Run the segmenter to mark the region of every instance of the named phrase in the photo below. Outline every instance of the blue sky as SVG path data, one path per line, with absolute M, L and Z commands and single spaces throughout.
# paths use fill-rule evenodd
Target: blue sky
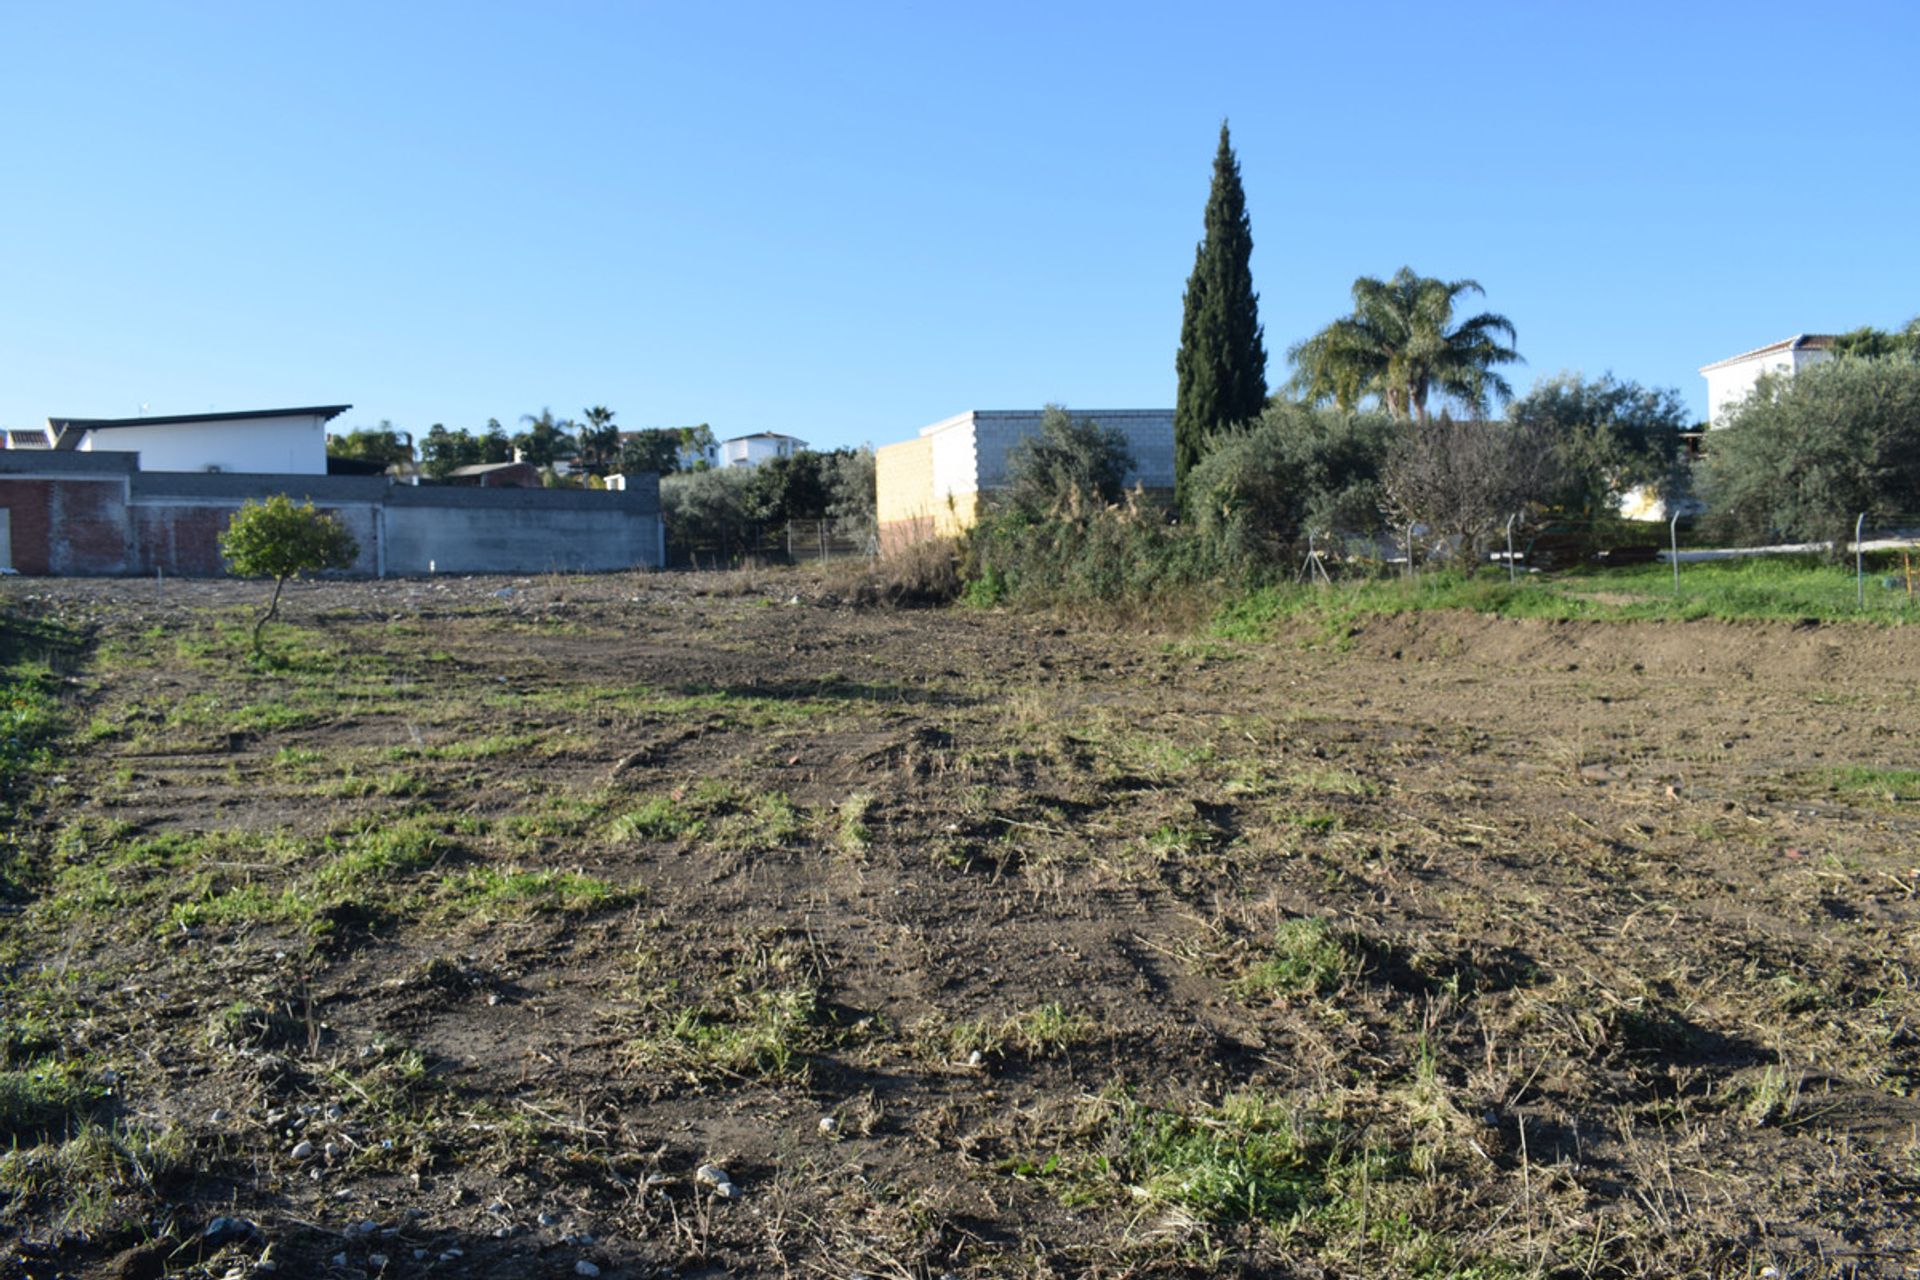
M 1796 332 L 1903 323 L 1920 310 L 1911 68 L 1920 52 L 1920 5 L 1346 5 L 952 5 L 0 3 L 0 423 L 351 401 L 337 428 L 389 420 L 408 430 L 609 404 L 627 427 L 709 422 L 721 436 L 778 429 L 823 447 L 892 440 L 965 408 L 1170 406 L 1182 289 L 1192 263 L 1219 121 L 1229 116 L 1247 187 L 1272 384 L 1286 377 L 1285 348 L 1346 310 L 1355 275 L 1474 276 L 1519 330 L 1519 387 L 1565 368 L 1676 387 L 1703 413 L 1701 364 Z

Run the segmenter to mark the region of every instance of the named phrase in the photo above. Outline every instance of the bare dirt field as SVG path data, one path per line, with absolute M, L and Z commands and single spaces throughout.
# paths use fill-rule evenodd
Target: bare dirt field
M 1920 1274 L 1920 819 L 1920 637 L 1912 629 L 1778 624 L 1522 622 L 1448 612 L 1236 643 L 992 612 L 852 607 L 822 577 L 765 573 L 296 586 L 260 661 L 246 655 L 257 584 L 10 581 L 0 603 L 67 629 L 73 733 L 26 816 L 35 865 L 0 933 L 8 1139 L 0 1159 L 0 1275 L 1104 1277 L 1133 1276 L 1906 1276 Z

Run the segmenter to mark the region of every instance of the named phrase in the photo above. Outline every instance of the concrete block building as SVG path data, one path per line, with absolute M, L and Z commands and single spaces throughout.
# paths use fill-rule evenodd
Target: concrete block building
M 976 521 L 986 496 L 1006 482 L 1009 457 L 1016 445 L 1038 432 L 1043 410 L 971 410 L 921 428 L 914 439 L 880 447 L 875 453 L 877 523 L 883 549 L 892 549 L 923 538 L 960 532 Z M 1135 463 L 1125 482 L 1156 496 L 1171 496 L 1174 484 L 1173 409 L 1124 409 L 1069 411 L 1074 418 L 1118 429 L 1125 436 Z

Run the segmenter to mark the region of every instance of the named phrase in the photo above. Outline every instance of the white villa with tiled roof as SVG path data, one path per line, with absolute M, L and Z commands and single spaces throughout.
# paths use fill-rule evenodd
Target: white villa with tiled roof
M 1789 376 L 1808 366 L 1832 358 L 1833 335 L 1801 334 L 1701 367 L 1699 371 L 1708 381 L 1709 426 L 1722 426 L 1729 410 L 1749 396 L 1762 374 L 1783 374 Z

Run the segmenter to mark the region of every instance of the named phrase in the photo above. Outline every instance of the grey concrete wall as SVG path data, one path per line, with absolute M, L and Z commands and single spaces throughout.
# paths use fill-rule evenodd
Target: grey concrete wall
M 223 574 L 218 537 L 242 502 L 283 494 L 338 516 L 360 545 L 354 575 L 461 573 L 609 570 L 664 565 L 657 475 L 630 476 L 626 491 L 501 489 L 397 485 L 385 477 L 355 477 L 139 472 L 135 454 L 0 450 L 0 489 L 21 490 L 10 499 L 16 558 L 29 573 L 148 573 L 157 568 L 191 577 Z M 45 553 L 27 558 L 21 544 L 43 524 Z M 89 502 L 76 507 L 75 486 Z
M 1067 410 L 1074 420 L 1091 420 L 1104 427 L 1118 429 L 1126 439 L 1135 463 L 1123 481 L 1128 488 L 1138 484 L 1148 489 L 1172 489 L 1174 482 L 1173 410 L 1078 410 Z M 1014 446 L 1038 432 L 1042 411 L 977 411 L 972 415 L 977 454 L 977 488 L 988 491 L 1006 483 L 1007 460 Z
M 386 573 L 398 575 L 440 573 L 586 571 L 657 567 L 663 563 L 659 515 L 609 504 L 596 508 L 549 509 L 430 506 L 389 506 L 384 514 L 386 537 Z

